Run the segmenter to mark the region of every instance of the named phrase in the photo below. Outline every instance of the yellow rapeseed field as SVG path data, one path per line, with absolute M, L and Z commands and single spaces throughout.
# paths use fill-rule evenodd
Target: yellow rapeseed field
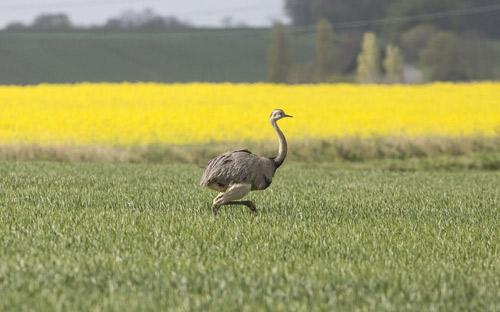
M 364 137 L 381 136 L 469 136 L 473 135 L 494 136 L 500 133 L 500 83 L 484 83 L 462 84 L 439 83 L 419 86 L 302 85 L 294 86 L 263 84 L 176 84 L 170 85 L 149 83 L 95 84 L 20 86 L 0 86 L 0 144 L 30 144 L 95 145 L 191 144 L 227 141 L 251 141 L 274 140 L 275 135 L 267 120 L 273 108 L 281 108 L 296 118 L 281 121 L 280 125 L 288 138 L 293 140 L 356 136 Z

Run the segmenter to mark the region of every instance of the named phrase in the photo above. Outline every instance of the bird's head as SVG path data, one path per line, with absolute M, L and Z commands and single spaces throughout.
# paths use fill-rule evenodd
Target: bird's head
M 270 120 L 271 122 L 276 121 L 283 118 L 288 117 L 294 117 L 290 115 L 288 115 L 281 109 L 276 109 L 271 113 Z

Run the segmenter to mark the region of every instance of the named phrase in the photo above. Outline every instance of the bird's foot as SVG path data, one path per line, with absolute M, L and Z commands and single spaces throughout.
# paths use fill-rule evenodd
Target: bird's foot
M 247 206 L 251 211 L 256 213 L 258 212 L 257 208 L 253 202 L 249 201 L 247 205 Z
M 212 208 L 212 210 L 214 214 L 214 216 L 216 216 L 219 208 L 221 206 L 217 205 L 213 205 Z

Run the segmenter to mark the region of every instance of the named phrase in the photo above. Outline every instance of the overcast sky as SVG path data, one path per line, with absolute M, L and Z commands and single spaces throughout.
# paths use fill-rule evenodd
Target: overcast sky
M 243 22 L 250 26 L 260 26 L 269 25 L 275 19 L 286 21 L 283 6 L 284 0 L 0 0 L 0 29 L 12 21 L 20 21 L 29 24 L 37 14 L 44 13 L 51 13 L 60 12 L 67 13 L 75 24 L 84 25 L 103 24 L 109 17 L 116 16 L 128 9 L 141 10 L 145 8 L 150 8 L 162 15 L 174 15 L 195 25 L 204 26 L 220 26 L 222 18 L 230 16 L 234 22 Z

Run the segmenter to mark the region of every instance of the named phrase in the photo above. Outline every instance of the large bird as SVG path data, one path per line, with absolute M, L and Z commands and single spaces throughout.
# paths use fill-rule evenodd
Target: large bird
M 272 158 L 268 158 L 256 155 L 247 150 L 238 150 L 226 152 L 211 160 L 204 166 L 205 170 L 201 179 L 200 185 L 220 192 L 213 201 L 212 209 L 215 216 L 222 205 L 245 205 L 254 212 L 258 211 L 255 205 L 252 201 L 236 201 L 247 195 L 250 191 L 263 190 L 267 188 L 271 183 L 276 169 L 279 168 L 284 161 L 287 153 L 287 142 L 282 132 L 278 126 L 277 121 L 286 117 L 294 117 L 286 114 L 282 109 L 274 109 L 270 117 L 270 123 L 278 135 L 279 143 L 278 155 Z

